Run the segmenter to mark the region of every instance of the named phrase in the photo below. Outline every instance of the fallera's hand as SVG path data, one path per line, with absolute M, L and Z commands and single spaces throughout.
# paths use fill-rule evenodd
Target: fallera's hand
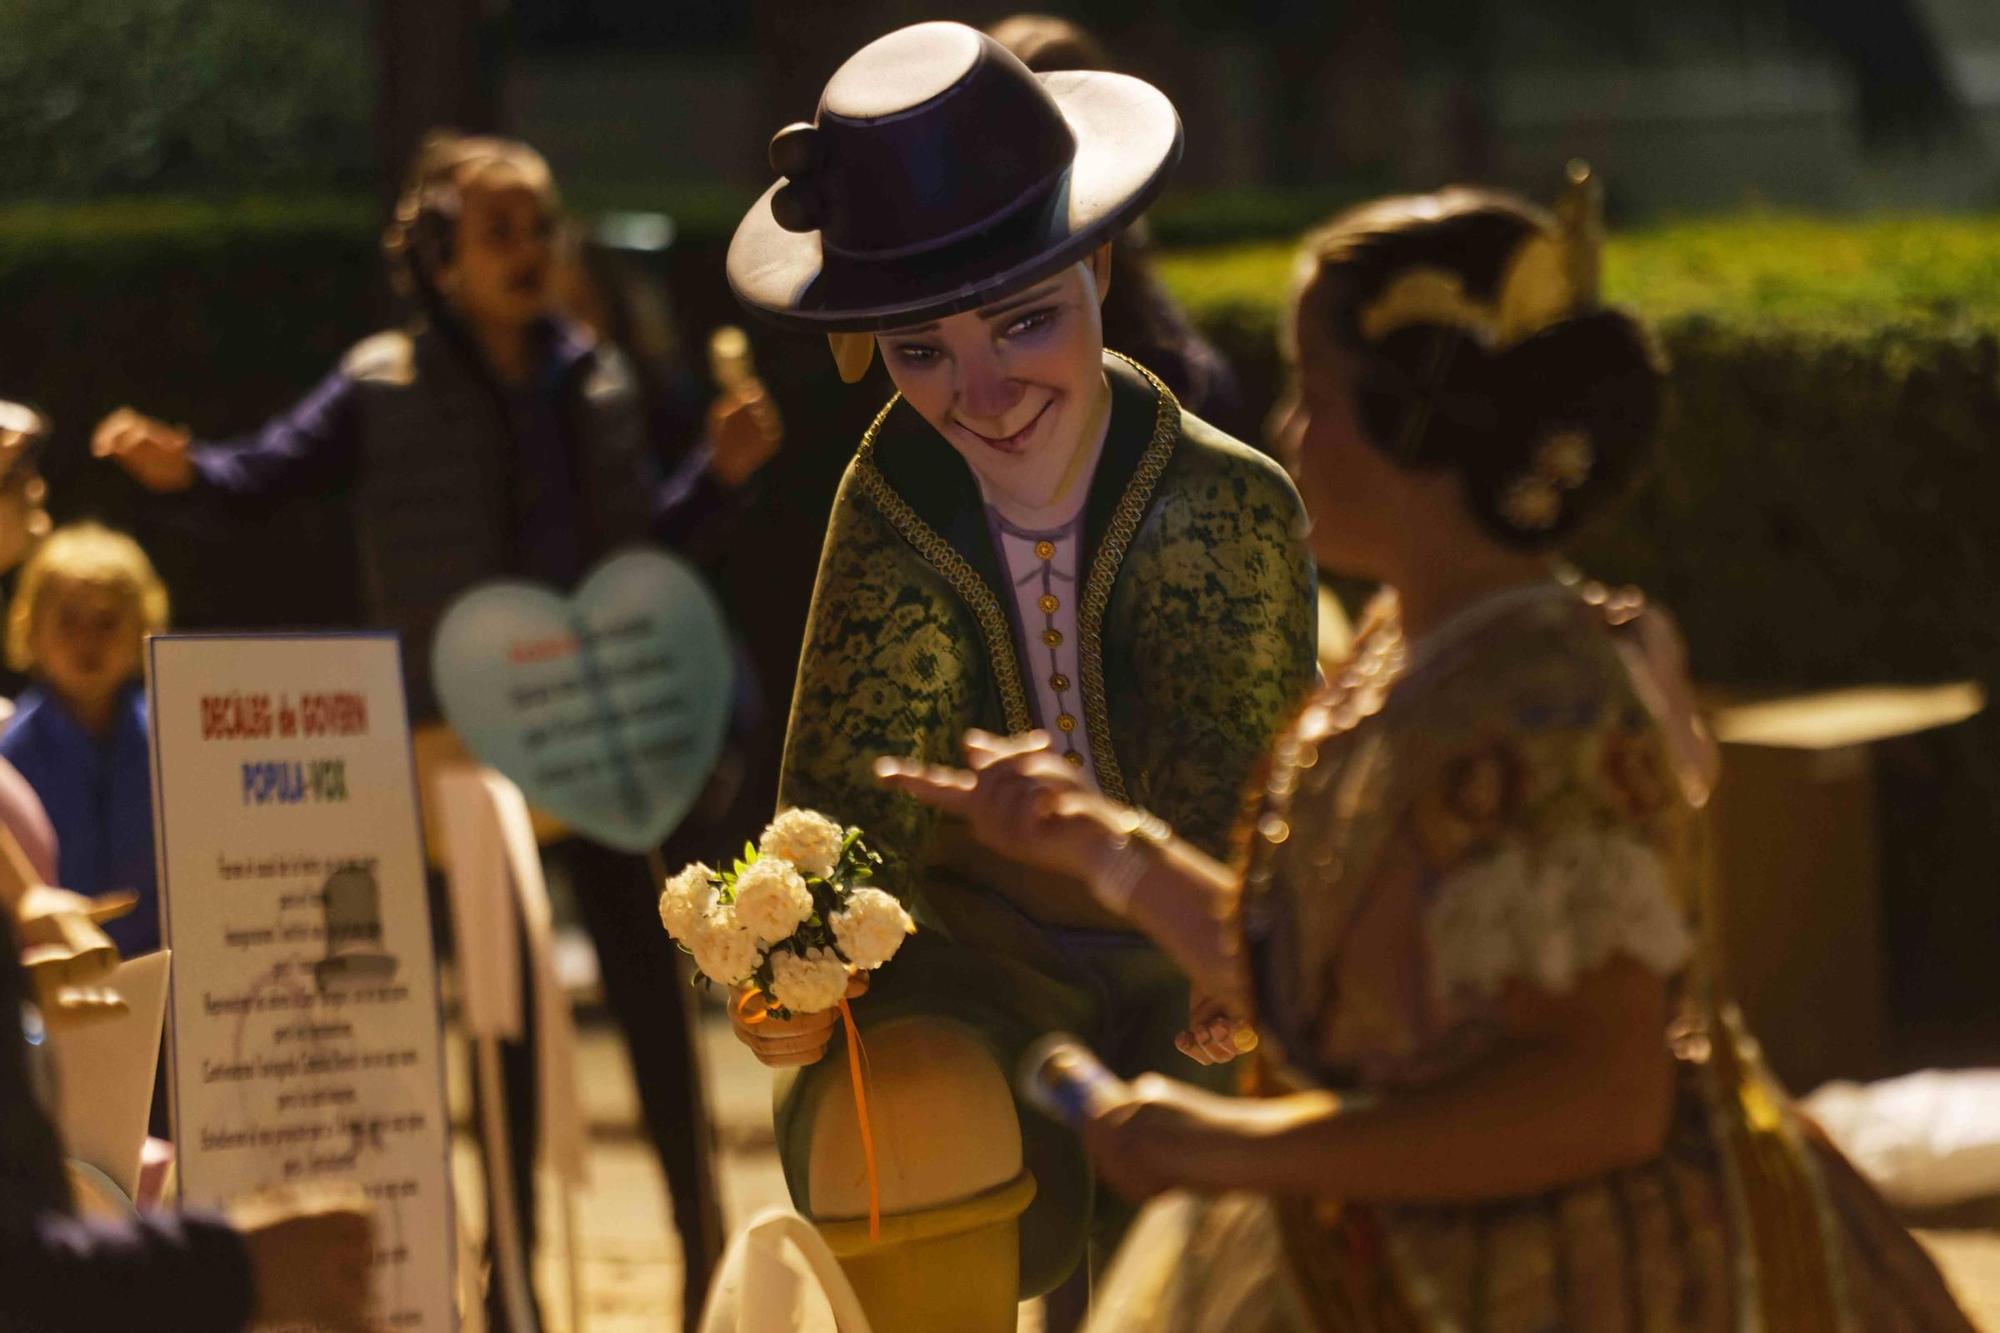
M 1213 1157 L 1226 1156 L 1236 1135 L 1217 1109 L 1218 1102 L 1226 1109 L 1229 1100 L 1149 1073 L 1133 1081 L 1123 1099 L 1100 1103 L 1080 1131 L 1096 1171 L 1121 1195 L 1135 1204 L 1171 1188 L 1207 1184 L 1206 1163 Z
M 1228 1063 L 1258 1047 L 1258 1036 L 1250 1024 L 1229 1014 L 1221 1001 L 1205 996 L 1197 996 L 1191 1001 L 1189 1027 L 1175 1038 L 1176 1048 L 1198 1064 L 1206 1066 Z

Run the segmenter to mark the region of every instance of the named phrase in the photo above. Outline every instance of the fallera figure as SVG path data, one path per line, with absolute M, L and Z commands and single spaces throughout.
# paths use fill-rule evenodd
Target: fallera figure
M 1192 840 L 1150 831 L 1034 741 L 970 738 L 970 771 L 892 764 L 888 782 L 963 817 L 990 851 L 1087 878 L 1102 903 L 1122 909 L 1194 979 L 1260 1023 L 1259 1097 L 1231 1099 L 1153 1075 L 1098 1092 L 1081 1129 L 1096 1165 L 1129 1198 L 1159 1197 L 1134 1225 L 1091 1314 L 1090 1333 L 1267 1333 L 1563 1330 L 1970 1330 L 1929 1258 L 1842 1156 L 1790 1104 L 1710 979 L 1700 939 L 1696 810 L 1715 774 L 1714 753 L 1695 717 L 1677 632 L 1640 597 L 1577 580 L 1555 560 L 1568 534 L 1622 491 L 1651 441 L 1662 395 L 1662 366 L 1643 327 L 1598 303 L 1589 180 L 1579 172 L 1560 221 L 1510 196 L 1466 189 L 1376 202 L 1337 219 L 1303 247 L 1288 339 L 1297 374 L 1281 430 L 1325 565 L 1387 583 L 1346 664 L 1271 747 L 1243 861 L 1226 867 Z

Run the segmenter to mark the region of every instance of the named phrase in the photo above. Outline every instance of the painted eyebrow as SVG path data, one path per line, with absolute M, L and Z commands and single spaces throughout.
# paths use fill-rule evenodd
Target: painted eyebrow
M 1056 294 L 1060 287 L 1060 282 L 1052 282 L 1040 288 L 1004 302 L 983 308 L 977 312 L 980 318 L 987 320 L 993 320 L 1032 304 L 1042 301 Z
M 1050 297 L 1058 291 L 1060 283 L 1050 283 L 1042 287 L 1002 303 L 986 307 L 976 312 L 981 319 L 993 320 Z M 886 331 L 883 336 L 891 338 L 919 335 L 934 331 L 939 325 L 934 321 L 929 323 Z

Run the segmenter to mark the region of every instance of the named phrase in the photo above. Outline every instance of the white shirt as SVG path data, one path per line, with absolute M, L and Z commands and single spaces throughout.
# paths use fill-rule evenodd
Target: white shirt
M 1016 648 L 1039 726 L 1050 733 L 1054 748 L 1095 785 L 1096 775 L 1083 714 L 1077 635 L 1077 604 L 1081 586 L 1082 517 L 1080 513 L 1063 527 L 1039 531 L 1017 528 L 989 507 L 989 518 L 1004 574 L 1014 596 Z

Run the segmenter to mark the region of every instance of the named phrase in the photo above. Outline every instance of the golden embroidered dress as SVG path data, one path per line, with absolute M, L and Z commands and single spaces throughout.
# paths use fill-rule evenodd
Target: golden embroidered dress
M 1677 1057 L 1676 1105 L 1665 1147 L 1655 1160 L 1534 1196 L 1455 1205 L 1341 1206 L 1339 1201 L 1167 1195 L 1141 1214 L 1104 1285 L 1090 1333 L 1382 1329 L 1503 1333 L 1746 1330 L 1968 1330 L 1928 1259 L 1851 1168 L 1794 1114 L 1732 1022 L 1716 1021 L 1705 989 L 1696 922 L 1695 812 L 1676 775 L 1674 747 L 1648 701 L 1659 697 L 1645 664 L 1574 591 L 1552 584 L 1498 594 L 1412 646 L 1402 641 L 1391 604 L 1363 631 L 1346 671 L 1304 711 L 1275 748 L 1247 865 L 1242 921 L 1273 1090 L 1317 1086 L 1361 1098 L 1445 1083 L 1489 1057 L 1496 1041 L 1494 997 L 1511 981 L 1558 993 L 1618 952 L 1667 979 L 1678 1017 L 1661 1039 Z
M 1052 668 L 1020 659 L 1017 605 L 974 477 L 958 455 L 909 406 L 893 400 L 864 440 L 836 498 L 809 620 L 780 783 L 780 804 L 821 809 L 862 828 L 886 861 L 879 883 L 902 897 L 922 927 L 853 1007 L 862 1027 L 915 1012 L 956 1019 L 977 1029 L 1008 1076 L 1025 1046 L 1053 1028 L 1090 1038 L 1116 1068 L 1200 1073 L 1172 1044 L 1189 1019 L 1186 981 L 1155 947 L 1096 905 L 1084 884 L 1026 871 L 974 848 L 952 821 L 875 781 L 872 765 L 883 754 L 957 764 L 968 727 L 1010 735 L 1033 727 L 1029 671 Z M 1076 611 L 1077 667 L 1066 697 L 1079 700 L 1089 768 L 1106 794 L 1154 810 L 1195 843 L 1221 855 L 1257 762 L 1314 680 L 1314 582 L 1298 495 L 1276 464 L 1185 413 L 1154 376 L 1107 353 L 1112 415 L 1083 514 Z M 1078 1262 L 1093 1209 L 1090 1173 L 1073 1135 L 1036 1113 L 1023 1112 L 1024 1149 L 1037 1196 L 1021 1223 L 1023 1290 L 1044 1290 Z M 779 1094 L 778 1137 L 794 1199 L 809 1216 L 812 1109 L 830 1089 L 848 1095 L 839 1043 Z

